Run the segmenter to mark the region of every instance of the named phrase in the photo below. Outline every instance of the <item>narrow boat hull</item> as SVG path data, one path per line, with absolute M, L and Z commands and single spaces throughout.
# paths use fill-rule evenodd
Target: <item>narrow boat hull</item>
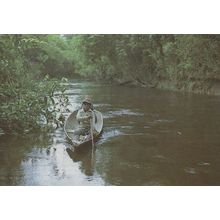
M 75 150 L 79 149 L 84 148 L 87 146 L 91 146 L 92 145 L 92 141 L 90 137 L 88 140 L 87 140 L 76 144 L 74 137 L 73 132 L 78 128 L 79 124 L 76 118 L 76 117 L 78 110 L 75 111 L 69 115 L 65 123 L 64 128 L 65 133 L 68 140 L 71 144 L 70 150 L 74 151 Z M 94 141 L 96 141 L 98 139 L 102 132 L 103 126 L 103 119 L 102 114 L 98 111 L 94 110 L 93 112 L 95 117 L 93 119 L 93 127 L 96 131 L 96 135 L 94 135 Z

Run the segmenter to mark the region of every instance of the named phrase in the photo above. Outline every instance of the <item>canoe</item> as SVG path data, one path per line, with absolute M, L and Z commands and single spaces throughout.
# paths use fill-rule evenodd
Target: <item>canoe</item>
M 86 139 L 87 140 L 78 141 L 74 140 L 74 136 L 73 133 L 79 126 L 79 124 L 76 118 L 76 117 L 78 110 L 75 111 L 69 115 L 65 122 L 64 127 L 64 131 L 67 138 L 70 142 L 72 145 L 74 149 L 79 148 L 80 148 L 83 146 L 88 145 L 92 146 L 92 142 L 91 137 Z M 93 130 L 95 130 L 96 131 L 93 138 L 94 138 L 94 141 L 96 141 L 100 135 L 102 131 L 103 127 L 103 118 L 101 112 L 94 110 L 93 112 L 95 117 L 93 117 Z

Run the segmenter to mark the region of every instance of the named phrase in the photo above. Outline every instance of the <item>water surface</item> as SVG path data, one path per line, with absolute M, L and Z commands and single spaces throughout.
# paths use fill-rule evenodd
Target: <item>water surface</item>
M 70 153 L 65 149 L 69 146 L 64 135 L 63 128 L 59 128 L 46 134 L 38 133 L 20 136 L 0 135 L 0 185 L 220 185 L 220 98 L 216 96 L 211 96 L 179 93 L 152 89 L 112 86 L 89 82 L 73 81 L 67 85 L 67 93 L 72 104 L 71 110 L 77 109 L 85 95 L 91 95 L 95 103 L 95 108 L 103 113 L 104 121 L 104 130 L 100 139 L 96 144 L 96 149 L 93 160 L 90 147 L 81 153 Z

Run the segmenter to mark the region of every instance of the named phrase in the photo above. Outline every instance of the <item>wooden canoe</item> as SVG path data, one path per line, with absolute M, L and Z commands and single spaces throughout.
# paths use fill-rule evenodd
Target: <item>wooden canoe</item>
M 76 117 L 78 110 L 77 110 L 75 111 L 69 115 L 65 122 L 64 127 L 64 131 L 66 135 L 66 136 L 71 143 L 74 148 L 80 148 L 85 145 L 92 145 L 91 141 L 92 143 L 91 137 L 85 141 L 80 141 L 82 142 L 77 141 L 77 143 L 75 142 L 73 132 L 78 128 L 79 124 L 76 118 Z M 99 111 L 95 110 L 93 112 L 95 117 L 93 117 L 93 127 L 96 132 L 94 133 L 97 135 L 94 135 L 94 142 L 99 137 L 102 131 L 103 127 L 103 119 L 102 115 Z

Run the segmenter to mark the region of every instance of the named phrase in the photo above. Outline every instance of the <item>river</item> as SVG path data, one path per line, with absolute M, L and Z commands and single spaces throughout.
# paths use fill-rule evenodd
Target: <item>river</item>
M 67 94 L 72 104 L 71 110 L 78 108 L 85 95 L 92 96 L 95 108 L 103 113 L 104 121 L 104 130 L 96 145 L 93 161 L 91 161 L 91 150 L 88 149 L 80 153 L 71 154 L 66 150 L 69 145 L 64 134 L 63 128 L 59 128 L 46 134 L 38 133 L 19 136 L 0 135 L 0 185 L 102 185 L 220 185 L 220 97 L 167 91 L 142 88 L 115 86 L 77 80 L 67 84 Z

